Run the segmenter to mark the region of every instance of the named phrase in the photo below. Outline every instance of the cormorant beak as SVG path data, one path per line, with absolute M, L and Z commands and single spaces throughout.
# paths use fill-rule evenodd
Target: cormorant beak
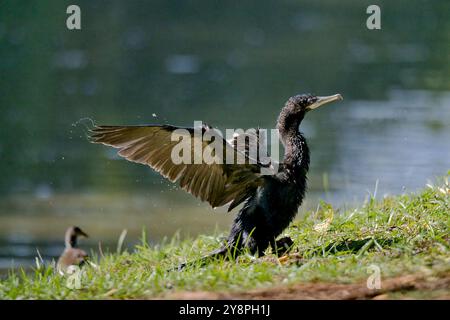
M 309 111 L 317 108 L 321 106 L 335 101 L 342 100 L 343 100 L 343 97 L 339 94 L 335 94 L 335 95 L 319 97 L 317 97 L 317 101 L 307 107 L 306 108 L 307 111 Z

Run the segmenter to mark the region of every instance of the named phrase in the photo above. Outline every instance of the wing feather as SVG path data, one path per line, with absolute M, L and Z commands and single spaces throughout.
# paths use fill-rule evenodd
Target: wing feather
M 130 161 L 150 166 L 166 178 L 173 182 L 178 181 L 180 187 L 214 207 L 222 206 L 231 203 L 230 210 L 238 205 L 252 194 L 263 181 L 260 174 L 260 166 L 256 164 L 225 164 L 225 156 L 230 149 L 235 150 L 234 146 L 222 139 L 223 153 L 223 164 L 219 163 L 208 164 L 204 163 L 198 164 L 174 164 L 171 158 L 172 149 L 178 142 L 171 139 L 172 133 L 177 129 L 185 129 L 191 140 L 191 156 L 194 152 L 194 128 L 180 128 L 172 126 L 147 125 L 145 126 L 95 126 L 91 131 L 91 142 L 99 143 L 119 149 L 118 154 Z M 201 130 L 214 130 L 210 127 L 205 126 Z M 209 142 L 202 141 L 203 147 L 207 146 Z

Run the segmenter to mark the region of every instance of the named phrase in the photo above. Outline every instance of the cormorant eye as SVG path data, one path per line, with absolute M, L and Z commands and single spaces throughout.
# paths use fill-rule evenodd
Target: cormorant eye
M 313 96 L 310 96 L 308 99 L 308 105 L 309 105 L 317 101 L 317 97 Z

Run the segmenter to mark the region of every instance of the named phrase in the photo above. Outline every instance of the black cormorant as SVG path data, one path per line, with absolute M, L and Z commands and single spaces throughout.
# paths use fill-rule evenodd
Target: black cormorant
M 209 256 L 221 256 L 229 252 L 239 254 L 245 246 L 253 254 L 262 255 L 270 244 L 273 250 L 278 246 L 275 240 L 294 218 L 305 194 L 307 175 L 310 160 L 308 146 L 304 137 L 299 131 L 299 126 L 307 112 L 325 104 L 342 99 L 340 94 L 323 97 L 307 94 L 290 97 L 278 116 L 277 127 L 285 150 L 284 159 L 279 165 L 279 170 L 271 175 L 261 175 L 261 168 L 265 166 L 259 162 L 240 164 L 226 164 L 225 158 L 222 163 L 176 164 L 171 160 L 172 149 L 178 142 L 171 139 L 172 132 L 180 127 L 165 125 L 119 126 L 95 126 L 91 131 L 91 141 L 118 148 L 118 154 L 130 161 L 148 165 L 172 182 L 178 181 L 182 188 L 202 200 L 209 202 L 212 207 L 229 205 L 228 211 L 245 202 L 235 218 L 226 245 L 214 252 Z M 226 149 L 237 148 L 234 144 L 222 139 L 223 157 L 225 157 Z M 184 128 L 188 139 L 195 140 L 194 128 Z M 204 133 L 215 129 L 204 124 L 201 131 Z M 202 146 L 206 146 L 209 142 L 201 141 Z M 190 151 L 194 154 L 194 148 Z

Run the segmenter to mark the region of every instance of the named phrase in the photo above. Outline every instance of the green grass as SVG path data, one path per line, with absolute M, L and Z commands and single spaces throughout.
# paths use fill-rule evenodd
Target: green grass
M 341 212 L 324 203 L 314 212 L 310 212 L 293 223 L 284 233 L 294 240 L 295 246 L 290 255 L 279 260 L 268 251 L 266 257 L 256 258 L 247 254 L 242 256 L 236 261 L 214 261 L 205 266 L 193 265 L 180 272 L 167 270 L 176 266 L 181 262 L 192 261 L 219 247 L 224 235 L 206 235 L 193 239 L 181 240 L 176 235 L 172 240 L 150 247 L 145 240 L 131 252 L 111 253 L 100 257 L 95 255 L 91 258 L 98 266 L 84 266 L 79 289 L 69 289 L 68 284 L 74 276 L 62 276 L 56 273 L 52 267 L 37 267 L 33 272 L 13 271 L 0 282 L 0 299 L 52 299 L 165 298 L 179 291 L 243 292 L 250 289 L 288 286 L 308 282 L 352 283 L 365 281 L 369 275 L 368 266 L 375 265 L 380 268 L 382 280 L 391 277 L 413 274 L 421 274 L 434 278 L 450 276 L 449 228 L 450 224 L 450 187 L 447 177 L 434 186 L 428 185 L 421 193 L 390 197 L 377 201 L 371 198 L 358 209 Z M 433 297 L 433 292 L 414 292 L 414 297 Z

